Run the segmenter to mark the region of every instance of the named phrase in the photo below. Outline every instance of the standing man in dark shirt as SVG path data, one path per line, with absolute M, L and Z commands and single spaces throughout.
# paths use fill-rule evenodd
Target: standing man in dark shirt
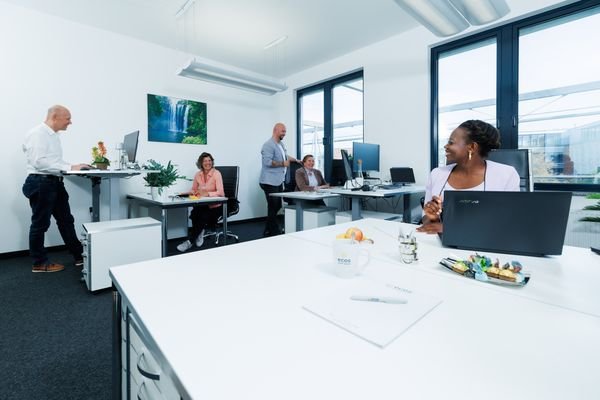
M 272 137 L 263 144 L 261 151 L 262 161 L 262 165 L 260 177 L 260 187 L 264 191 L 268 207 L 268 213 L 264 232 L 264 236 L 271 236 L 279 234 L 282 232 L 276 220 L 276 216 L 282 205 L 282 198 L 269 196 L 273 193 L 283 192 L 283 185 L 290 162 L 299 162 L 293 157 L 288 155 L 282 141 L 286 134 L 286 126 L 282 123 L 278 123 L 274 125 Z
M 74 219 L 71 213 L 61 171 L 68 170 L 79 170 L 83 167 L 90 167 L 86 164 L 78 164 L 72 165 L 62 160 L 62 149 L 58 132 L 66 130 L 71 123 L 71 115 L 68 109 L 58 104 L 49 108 L 45 121 L 28 132 L 22 147 L 27 159 L 27 169 L 28 175 L 22 189 L 24 194 L 28 198 L 32 211 L 31 225 L 29 231 L 29 247 L 33 262 L 32 272 L 57 272 L 64 269 L 63 265 L 49 262 L 44 244 L 44 238 L 53 216 L 57 224 L 61 236 L 69 251 L 74 256 L 75 265 L 82 266 L 82 246 L 76 234 L 74 226 Z

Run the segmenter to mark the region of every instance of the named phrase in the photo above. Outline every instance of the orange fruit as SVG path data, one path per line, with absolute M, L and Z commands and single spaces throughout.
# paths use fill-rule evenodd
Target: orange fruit
M 346 231 L 345 236 L 348 238 L 352 238 L 353 233 L 354 235 L 354 239 L 358 241 L 359 241 L 363 240 L 364 236 L 362 231 L 358 228 L 354 227 L 351 227 Z

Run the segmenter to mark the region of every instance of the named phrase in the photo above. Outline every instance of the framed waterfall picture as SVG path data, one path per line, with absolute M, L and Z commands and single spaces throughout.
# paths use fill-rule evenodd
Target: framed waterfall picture
M 199 144 L 203 145 L 207 144 L 207 104 L 205 103 L 152 94 L 147 94 L 148 132 L 148 141 L 191 144 Z

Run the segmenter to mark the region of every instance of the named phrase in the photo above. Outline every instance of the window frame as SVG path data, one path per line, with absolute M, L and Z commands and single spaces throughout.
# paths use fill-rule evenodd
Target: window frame
M 497 48 L 496 112 L 497 127 L 500 131 L 502 148 L 513 149 L 518 148 L 518 89 L 519 31 L 523 29 L 582 12 L 600 6 L 600 0 L 582 0 L 577 2 L 527 17 L 436 46 L 431 48 L 430 69 L 430 94 L 431 98 L 430 129 L 431 146 L 430 151 L 431 169 L 437 167 L 439 162 L 437 152 L 439 138 L 438 133 L 438 61 L 441 54 L 492 38 L 496 38 Z M 534 183 L 534 190 L 553 190 L 587 192 L 595 192 L 600 191 L 600 184 L 544 183 Z
M 296 158 L 300 159 L 302 150 L 302 100 L 303 96 L 312 94 L 319 91 L 323 90 L 324 106 L 324 132 L 323 136 L 324 156 L 324 169 L 325 179 L 330 182 L 333 156 L 333 93 L 333 89 L 337 86 L 341 84 L 359 79 L 363 79 L 363 95 L 362 99 L 363 103 L 363 128 L 364 126 L 364 72 L 362 68 L 361 69 L 321 82 L 296 90 L 296 111 L 297 153 Z M 364 137 L 364 128 L 363 130 L 363 139 Z

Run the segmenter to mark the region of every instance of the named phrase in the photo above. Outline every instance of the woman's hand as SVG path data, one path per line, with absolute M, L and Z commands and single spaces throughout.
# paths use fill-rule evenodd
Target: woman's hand
M 442 201 L 441 197 L 437 196 L 433 196 L 431 200 L 423 206 L 424 212 L 426 217 L 429 222 L 435 222 L 440 221 L 440 215 L 442 211 Z
M 426 223 L 415 229 L 419 232 L 421 232 L 429 234 L 433 234 L 442 233 L 443 231 L 443 224 L 440 222 L 433 222 L 429 223 Z

